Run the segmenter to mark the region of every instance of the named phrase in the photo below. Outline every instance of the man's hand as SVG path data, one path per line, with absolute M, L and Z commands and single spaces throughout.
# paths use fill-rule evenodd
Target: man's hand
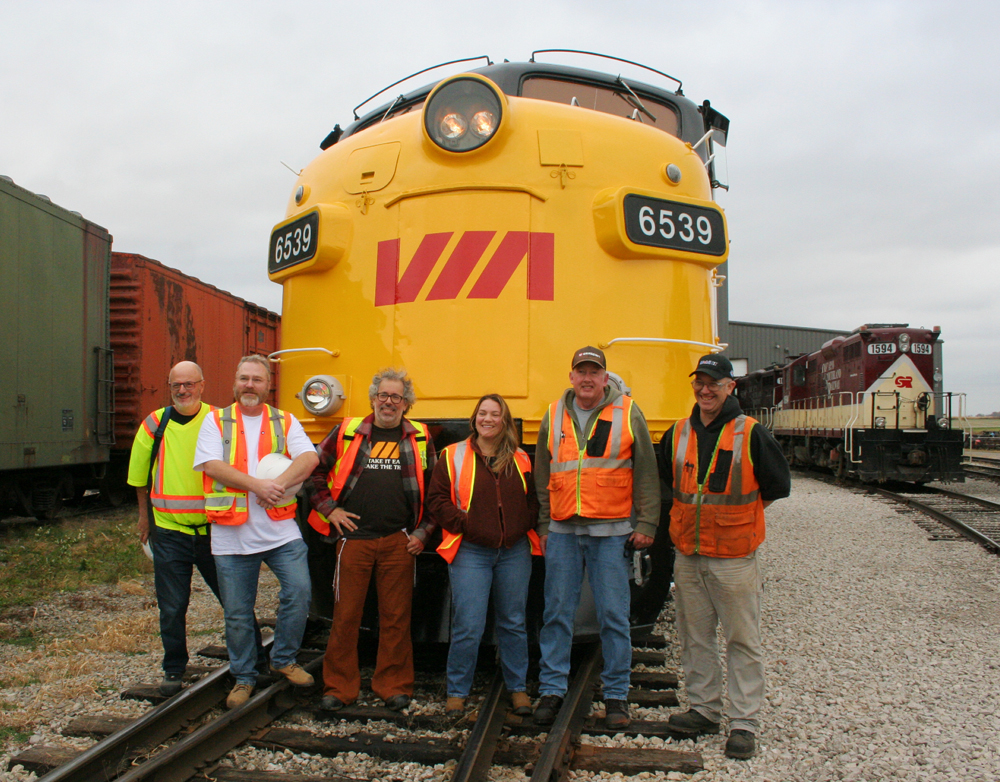
M 353 531 L 358 529 L 357 524 L 351 519 L 360 519 L 359 515 L 345 511 L 343 508 L 337 507 L 326 518 L 337 531 L 339 535 L 343 536 L 346 531 Z
M 273 480 L 267 479 L 254 479 L 255 484 L 253 490 L 257 497 L 258 505 L 266 509 L 275 507 L 282 499 L 285 493 L 285 487 Z
M 539 546 L 542 558 L 546 555 L 547 546 L 547 535 L 539 536 Z
M 642 549 L 647 548 L 653 544 L 654 539 L 651 537 L 634 531 L 630 538 L 630 541 L 635 549 Z
M 407 552 L 414 556 L 419 555 L 424 549 L 424 543 L 422 539 L 415 535 L 408 535 L 408 542 L 406 548 Z

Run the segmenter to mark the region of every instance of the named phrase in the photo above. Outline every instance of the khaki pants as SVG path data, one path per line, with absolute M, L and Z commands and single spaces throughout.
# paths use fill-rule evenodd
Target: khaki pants
M 379 610 L 379 643 L 376 667 L 372 680 L 372 691 L 384 700 L 401 693 L 412 696 L 414 677 L 411 632 L 411 615 L 415 558 L 405 550 L 409 539 L 402 531 L 382 538 L 374 539 L 350 539 L 337 541 L 338 564 L 334 587 L 337 596 L 323 670 L 324 694 L 335 696 L 348 705 L 356 700 L 360 690 L 360 675 L 358 659 L 358 639 L 363 610 L 372 572 L 375 576 Z
M 717 639 L 717 626 L 721 624 L 727 647 L 727 668 L 729 707 L 724 711 L 729 720 L 729 728 L 758 732 L 758 715 L 764 699 L 765 679 L 760 634 L 760 611 L 762 592 L 761 556 L 759 550 L 741 558 L 717 558 L 677 553 L 674 569 L 676 592 L 676 619 L 687 693 L 693 709 L 712 721 L 719 722 L 723 710 L 722 671 Z

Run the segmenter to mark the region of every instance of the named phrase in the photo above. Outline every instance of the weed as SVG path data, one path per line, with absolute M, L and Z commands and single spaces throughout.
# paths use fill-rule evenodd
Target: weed
M 0 727 L 0 742 L 10 742 L 18 744 L 26 742 L 31 735 L 15 727 Z
M 49 599 L 56 592 L 74 592 L 92 585 L 127 582 L 129 591 L 135 590 L 137 581 L 151 573 L 152 565 L 142 552 L 135 529 L 135 510 L 127 506 L 122 508 L 31 527 L 10 528 L 0 539 L 0 641 L 11 643 L 22 639 L 20 633 L 3 630 L 6 624 L 16 625 L 25 618 L 17 614 L 18 608 Z

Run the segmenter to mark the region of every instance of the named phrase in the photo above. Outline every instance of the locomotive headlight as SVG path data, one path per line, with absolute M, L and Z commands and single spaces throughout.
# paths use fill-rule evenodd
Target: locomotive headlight
M 488 138 L 492 136 L 496 129 L 497 125 L 496 116 L 493 112 L 487 110 L 483 110 L 476 113 L 472 119 L 472 129 L 475 134 L 483 138 Z
M 874 423 L 874 428 L 879 429 L 886 429 L 886 418 L 881 416 L 875 418 Z
M 327 375 L 319 375 L 311 378 L 304 384 L 299 397 L 308 412 L 316 416 L 329 416 L 337 412 L 343 404 L 344 394 L 342 385 L 337 379 Z
M 898 339 L 898 343 L 901 354 L 908 352 L 910 344 L 910 338 L 908 334 L 903 333 L 899 335 Z
M 506 106 L 506 100 L 493 83 L 482 77 L 466 74 L 441 83 L 430 94 L 424 105 L 424 126 L 426 134 L 435 145 L 450 152 L 465 152 L 478 149 L 494 137 L 501 124 Z
M 468 126 L 466 119 L 458 113 L 449 113 L 441 120 L 440 127 L 441 135 L 450 141 L 461 138 L 466 133 Z

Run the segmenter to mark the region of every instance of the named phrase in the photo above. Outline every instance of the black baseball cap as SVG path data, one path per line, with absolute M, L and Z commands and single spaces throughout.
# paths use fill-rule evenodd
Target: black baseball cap
M 689 376 L 701 373 L 707 374 L 713 378 L 719 380 L 724 378 L 731 379 L 735 378 L 733 367 L 728 358 L 720 354 L 708 354 L 701 357 L 696 368 Z

